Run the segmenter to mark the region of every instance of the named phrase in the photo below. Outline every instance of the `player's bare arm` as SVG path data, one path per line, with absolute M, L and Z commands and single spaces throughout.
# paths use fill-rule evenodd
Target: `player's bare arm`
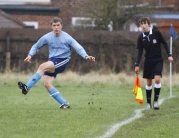
M 26 62 L 27 62 L 31 63 L 31 59 L 32 57 L 31 56 L 27 56 L 24 60 Z
M 86 59 L 88 61 L 96 62 L 95 61 L 95 57 L 91 56 L 87 56 Z

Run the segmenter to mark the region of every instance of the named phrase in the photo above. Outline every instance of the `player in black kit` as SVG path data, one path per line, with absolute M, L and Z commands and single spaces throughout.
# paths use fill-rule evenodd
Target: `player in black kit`
M 159 109 L 158 100 L 160 93 L 161 88 L 161 84 L 160 80 L 162 76 L 163 64 L 163 59 L 161 49 L 161 45 L 162 43 L 164 47 L 168 56 L 169 63 L 170 62 L 174 61 L 167 43 L 163 37 L 161 33 L 158 29 L 152 29 L 150 26 L 150 19 L 146 17 L 142 17 L 139 21 L 139 23 L 143 31 L 144 32 L 140 34 L 138 38 L 137 45 L 138 52 L 137 57 L 135 64 L 135 70 L 136 74 L 139 74 L 139 70 L 140 70 L 139 66 L 141 58 L 143 53 L 143 48 L 145 51 L 145 56 L 143 74 L 143 79 L 144 77 L 147 81 L 146 88 L 146 94 L 147 102 L 146 109 L 151 109 L 152 107 L 151 101 L 152 89 L 152 80 L 153 78 L 155 83 L 154 86 L 154 96 L 153 107 L 156 111 L 157 110 Z

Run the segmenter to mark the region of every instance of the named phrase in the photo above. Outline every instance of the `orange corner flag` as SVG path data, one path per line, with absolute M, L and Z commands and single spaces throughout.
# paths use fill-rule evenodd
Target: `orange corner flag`
M 136 97 L 135 96 L 135 100 L 139 102 L 141 104 L 143 104 L 144 103 L 142 91 L 139 78 L 140 77 L 136 76 L 134 84 L 134 87 L 133 92 Z

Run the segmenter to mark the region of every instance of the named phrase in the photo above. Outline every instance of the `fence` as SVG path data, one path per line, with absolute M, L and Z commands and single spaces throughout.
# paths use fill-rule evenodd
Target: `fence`
M 134 71 L 134 64 L 136 57 L 136 44 L 139 33 L 135 33 L 120 31 L 115 31 L 111 32 L 107 31 L 87 30 L 80 30 L 76 31 L 70 30 L 64 30 L 68 33 L 78 41 L 82 45 L 89 55 L 92 55 L 96 57 L 96 64 L 91 63 L 87 62 L 77 55 L 75 51 L 72 48 L 72 57 L 70 61 L 68 69 L 78 72 L 86 73 L 93 70 L 102 70 L 106 71 L 109 70 L 113 72 L 118 73 L 123 71 L 128 72 Z M 24 29 L 1 29 L 0 38 L 0 72 L 5 72 L 9 71 L 14 72 L 31 72 L 36 70 L 40 63 L 47 61 L 48 57 L 48 47 L 44 46 L 33 58 L 32 63 L 30 64 L 23 62 L 24 59 L 27 55 L 32 45 L 43 35 L 52 30 L 46 30 Z M 175 51 L 178 40 L 174 40 L 173 49 L 174 59 L 177 59 L 179 54 L 176 49 Z M 177 71 L 179 63 L 176 61 L 174 64 L 173 70 Z M 167 70 L 167 61 L 164 65 L 164 70 L 168 71 Z M 167 59 L 165 51 L 163 53 L 166 62 Z M 165 37 L 169 39 L 169 35 L 165 33 Z

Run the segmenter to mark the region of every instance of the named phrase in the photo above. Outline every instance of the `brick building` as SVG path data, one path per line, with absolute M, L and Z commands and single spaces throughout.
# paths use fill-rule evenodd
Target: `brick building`
M 174 26 L 176 31 L 179 32 L 179 1 L 177 0 L 157 0 L 159 1 L 150 0 L 152 1 L 151 3 L 156 6 L 152 9 L 151 16 L 150 16 L 151 18 L 153 23 L 156 24 L 157 28 L 159 28 L 161 31 L 168 32 L 169 28 L 169 27 L 172 23 L 173 25 Z
M 88 17 L 87 7 L 89 6 L 88 0 L 34 0 L 14 0 L 14 2 L 10 2 L 13 0 L 1 0 L 0 3 L 0 9 L 10 15 L 14 18 L 22 22 L 28 26 L 34 26 L 34 28 L 44 29 L 49 28 L 49 22 L 53 16 L 58 16 L 62 19 L 64 24 L 64 28 L 69 29 L 71 29 L 72 25 L 72 19 L 77 17 Z M 150 15 L 152 20 L 152 23 L 161 29 L 165 31 L 171 23 L 175 26 L 176 30 L 179 31 L 179 4 L 178 0 L 145 0 L 141 1 L 139 0 L 139 3 L 144 3 L 148 4 L 152 11 Z M 132 20 L 128 22 L 133 30 L 135 30 L 135 28 L 132 23 L 135 22 Z M 130 27 L 126 29 L 131 31 Z
M 51 0 L 42 0 L 44 1 L 38 0 L 38 2 L 35 2 L 35 0 L 15 0 L 18 2 L 13 2 L 6 0 L 4 2 L 2 1 L 4 0 L 0 1 L 0 9 L 18 20 L 22 22 L 28 26 L 34 26 L 34 28 L 38 29 L 45 28 L 49 28 L 49 22 L 54 16 L 58 16 L 60 12 L 60 10 L 59 8 L 52 5 L 50 1 Z M 27 2 L 22 2 L 25 1 Z
M 69 2 L 69 0 L 38 0 L 38 2 L 37 2 L 34 0 L 14 0 L 18 2 L 14 2 L 16 3 L 6 0 L 2 1 L 0 1 L 0 9 L 18 20 L 23 22 L 28 25 L 32 25 L 36 28 L 49 28 L 49 21 L 55 16 L 59 16 L 63 21 L 65 26 L 67 27 L 71 26 L 71 20 L 73 16 L 82 16 L 84 13 L 83 8 L 86 3 L 85 4 L 84 0 L 76 0 Z

